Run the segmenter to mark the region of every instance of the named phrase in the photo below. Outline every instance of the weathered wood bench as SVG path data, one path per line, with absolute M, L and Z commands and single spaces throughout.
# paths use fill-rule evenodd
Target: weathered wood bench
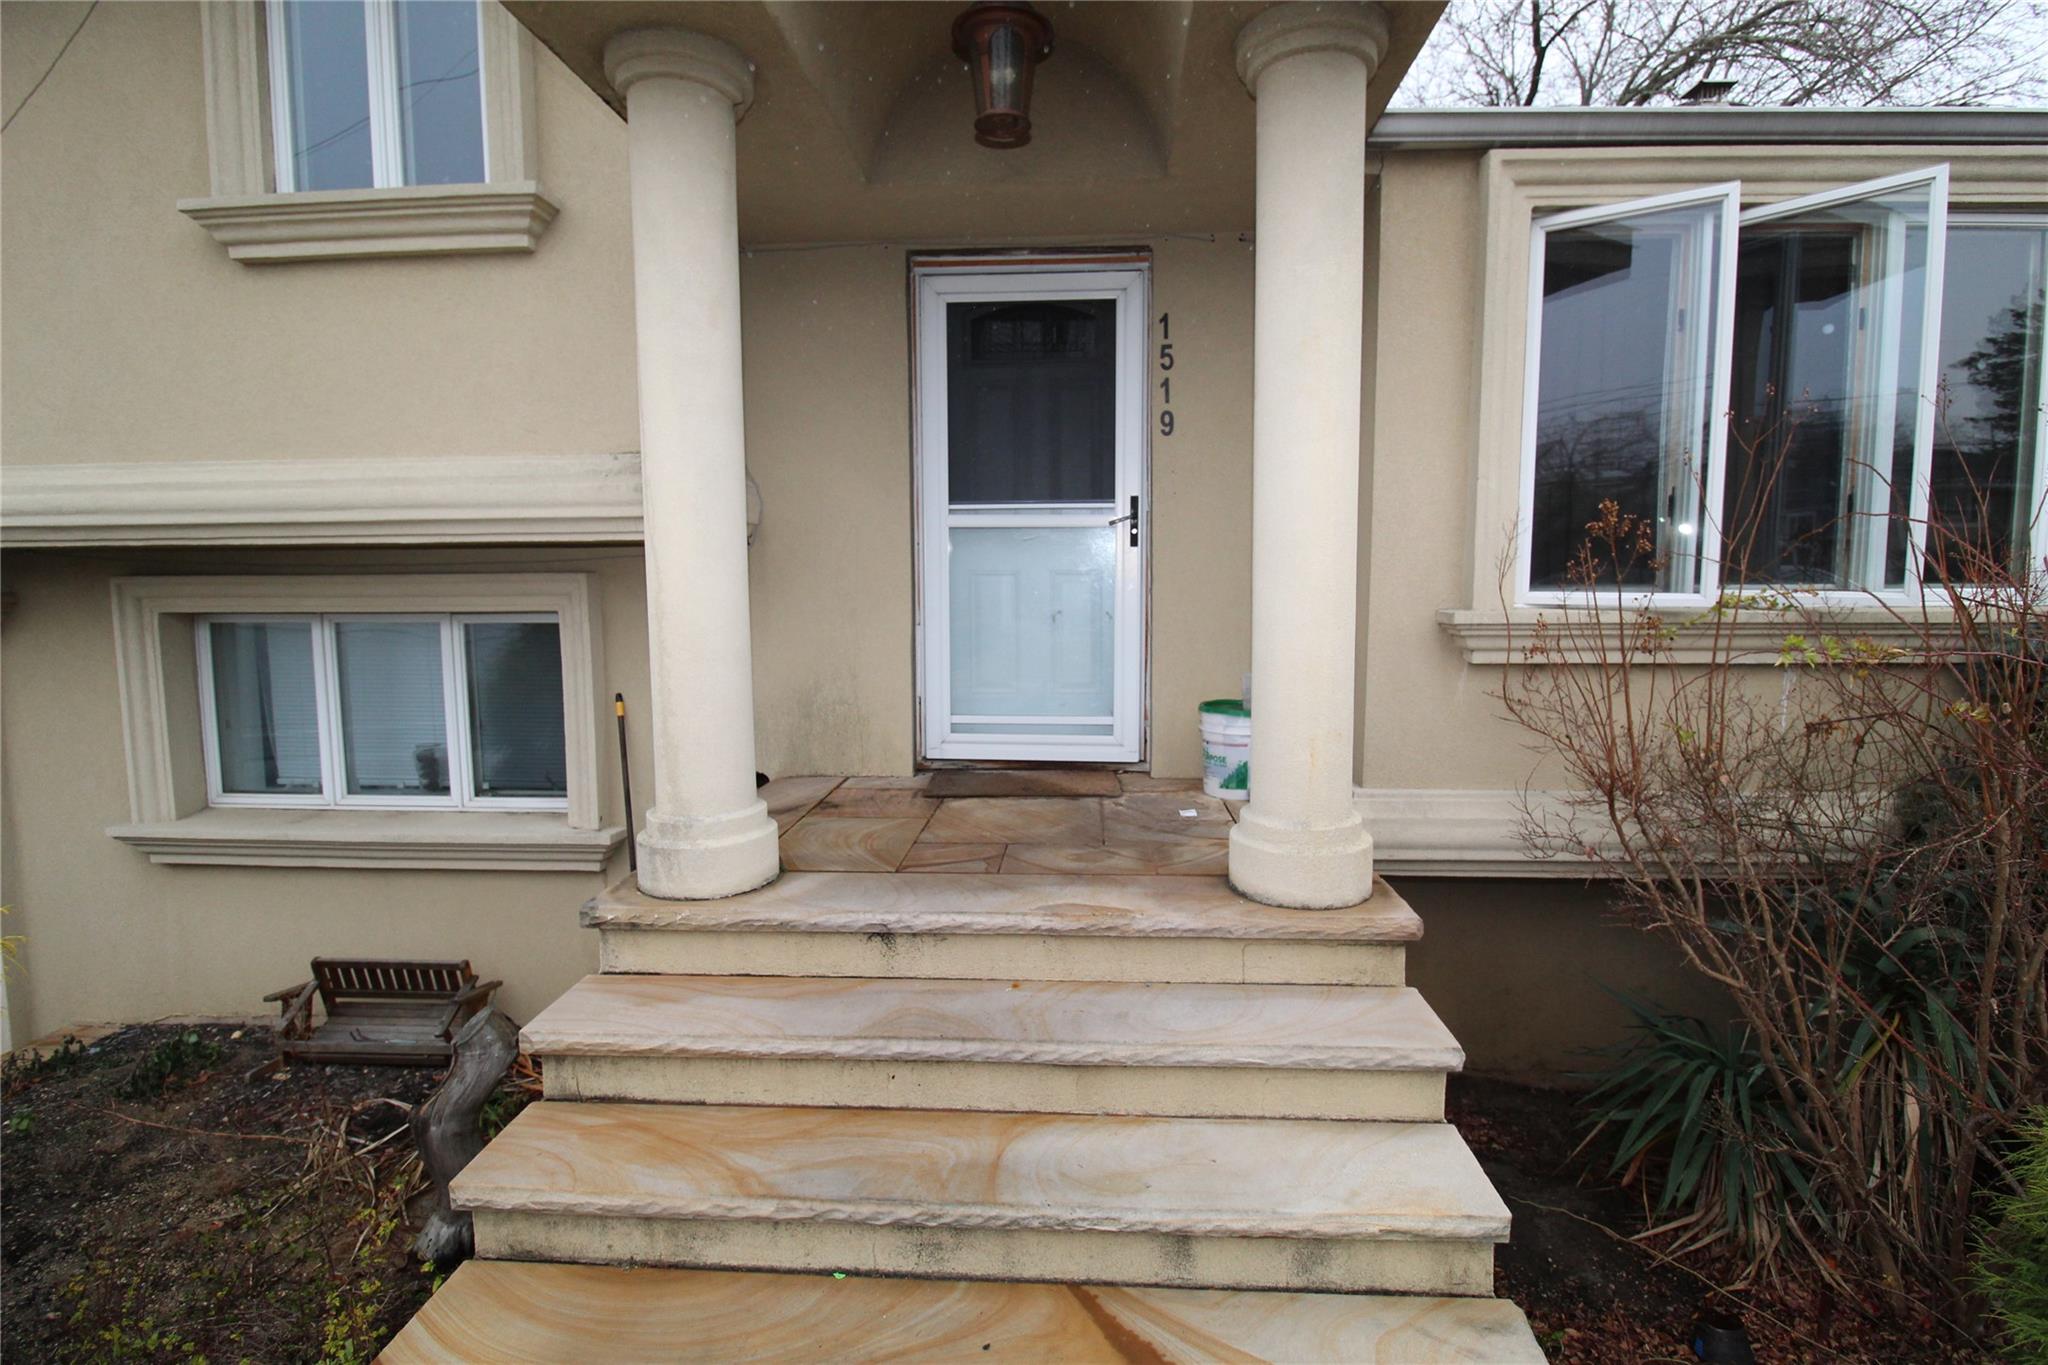
M 432 961 L 313 958 L 313 979 L 263 997 L 280 1003 L 281 1015 L 275 1032 L 284 1057 L 356 1064 L 437 1065 L 450 1061 L 454 1033 L 472 1016 L 487 1007 L 500 981 L 479 982 L 468 961 Z M 313 1018 L 313 1001 L 318 996 L 325 1018 L 316 1028 Z

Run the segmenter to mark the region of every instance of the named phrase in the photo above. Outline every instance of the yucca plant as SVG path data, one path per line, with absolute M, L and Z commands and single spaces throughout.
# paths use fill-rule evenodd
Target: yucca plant
M 1606 1051 L 1612 1060 L 1588 1095 L 1590 1144 L 1606 1132 L 1618 1132 L 1607 1172 L 1641 1188 L 1655 1226 L 1649 1232 L 1677 1234 L 1677 1248 L 1697 1247 L 1727 1238 L 1750 1254 L 1753 1264 L 1768 1259 L 1794 1218 L 1812 1214 L 1811 1188 L 1783 1115 L 1782 1103 L 1746 1030 L 1715 1030 L 1698 1018 L 1668 1013 L 1615 991 L 1636 1018 L 1635 1037 Z

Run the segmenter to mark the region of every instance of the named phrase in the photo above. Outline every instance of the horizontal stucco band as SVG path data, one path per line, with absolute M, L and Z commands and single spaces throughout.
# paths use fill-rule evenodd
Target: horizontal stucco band
M 211 460 L 9 465 L 0 517 L 0 546 L 20 547 L 355 543 L 422 544 L 533 542 L 638 542 L 642 537 L 640 461 L 637 451 L 611 454 L 439 456 L 344 459 Z

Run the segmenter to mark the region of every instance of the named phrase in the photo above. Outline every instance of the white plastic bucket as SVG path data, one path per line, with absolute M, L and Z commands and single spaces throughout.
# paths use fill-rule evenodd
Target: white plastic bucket
M 1237 699 L 1219 699 L 1202 703 L 1199 708 L 1204 770 L 1203 789 L 1210 796 L 1239 801 L 1248 799 L 1251 722 L 1248 708 Z

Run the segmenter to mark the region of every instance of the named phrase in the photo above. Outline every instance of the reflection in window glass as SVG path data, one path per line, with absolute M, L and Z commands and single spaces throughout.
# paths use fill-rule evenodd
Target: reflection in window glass
M 309 191 L 368 187 L 374 184 L 369 87 L 365 32 L 366 11 L 362 0 L 294 0 L 271 11 L 274 21 L 283 25 L 290 117 L 290 155 L 294 190 Z
M 317 694 L 311 624 L 306 622 L 214 622 L 208 628 L 220 790 L 229 794 L 319 795 L 322 790 Z
M 1572 567 L 1603 502 L 1612 500 L 1624 515 L 1644 519 L 1655 527 L 1655 552 L 1600 578 L 1663 591 L 1692 591 L 1697 587 L 1712 376 L 1710 372 L 1721 206 L 1705 204 L 1635 215 L 1590 225 L 1549 230 L 1544 234 L 1533 501 L 1530 528 L 1530 586 L 1539 589 L 1579 587 Z
M 1982 555 L 1997 563 L 2014 564 L 2028 555 L 2029 529 L 2039 491 L 2033 486 L 2043 391 L 2044 289 L 2048 289 L 2048 227 L 2025 224 L 1971 225 L 1965 220 L 1950 220 L 1939 355 L 1942 394 L 1935 427 L 1930 500 L 1929 577 L 1974 575 L 1973 557 Z
M 522 798 L 567 796 L 561 660 L 558 626 L 551 622 L 493 622 L 464 624 L 471 758 L 476 797 Z
M 485 181 L 477 6 L 464 0 L 400 0 L 395 9 L 398 64 L 398 92 L 404 160 L 405 185 L 480 183 Z
M 391 796 L 447 795 L 450 789 L 441 625 L 433 621 L 344 620 L 336 623 L 334 631 L 345 788 L 347 794 Z
M 1115 495 L 1115 300 L 950 303 L 947 308 L 948 458 L 949 499 L 952 504 L 1111 502 Z

